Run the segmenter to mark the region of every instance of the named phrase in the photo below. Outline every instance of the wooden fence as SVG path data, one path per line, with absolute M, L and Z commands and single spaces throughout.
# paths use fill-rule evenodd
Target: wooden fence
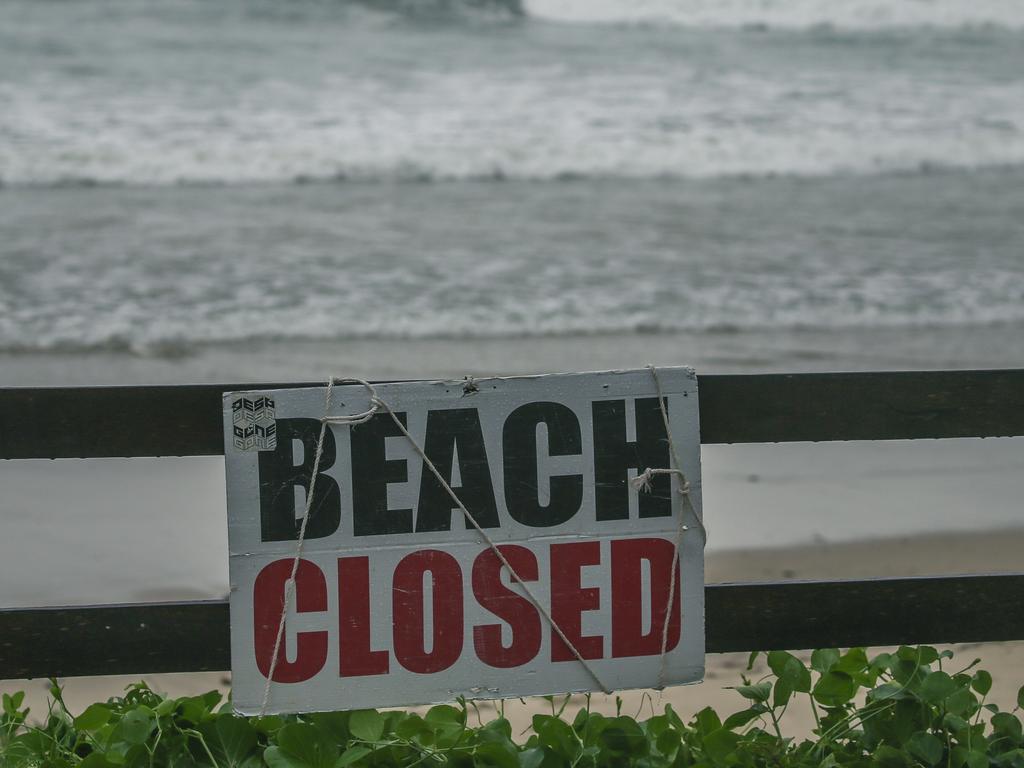
M 1024 370 L 879 373 L 716 375 L 700 376 L 701 441 L 706 444 L 1024 436 Z M 1005 575 L 708 585 L 706 589 L 707 651 L 716 652 L 909 643 L 944 643 L 1024 639 L 1024 573 Z M 0 459 L 223 455 L 221 393 L 229 391 L 323 384 L 251 384 L 28 389 L 0 389 Z M 0 610 L 0 679 L 214 670 L 229 669 L 228 607 L 226 600 Z

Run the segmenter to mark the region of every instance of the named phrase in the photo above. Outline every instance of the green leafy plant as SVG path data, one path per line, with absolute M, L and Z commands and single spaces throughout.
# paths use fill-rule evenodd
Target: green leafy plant
M 620 713 L 613 717 L 591 711 L 589 702 L 571 720 L 564 716 L 568 698 L 551 700 L 551 714 L 535 714 L 525 740 L 514 739 L 510 723 L 502 716 L 471 727 L 467 703 L 435 706 L 424 714 L 367 710 L 282 717 L 247 718 L 235 716 L 217 692 L 175 699 L 160 696 L 141 682 L 128 687 L 124 696 L 93 704 L 76 716 L 66 708 L 59 685 L 51 684 L 52 704 L 39 724 L 30 720 L 23 693 L 3 696 L 0 718 L 0 765 L 4 768 L 109 768 L 114 766 L 130 768 L 370 768 L 449 766 L 471 768 L 650 768 L 693 766 L 697 768 L 833 768 L 840 766 L 883 768 L 1024 768 L 1024 736 L 1018 712 L 1024 704 L 1024 687 L 1013 711 L 1005 712 L 986 700 L 993 678 L 974 663 L 951 673 L 953 653 L 920 645 L 869 657 L 863 648 L 816 650 L 807 664 L 789 652 L 775 651 L 762 654 L 769 670 L 760 680 L 742 677 L 735 689 L 746 705 L 724 718 L 708 707 L 686 722 L 670 707 L 643 722 Z M 785 736 L 784 718 L 788 709 L 808 706 L 816 724 L 812 738 Z M 748 673 L 761 653 L 750 656 Z

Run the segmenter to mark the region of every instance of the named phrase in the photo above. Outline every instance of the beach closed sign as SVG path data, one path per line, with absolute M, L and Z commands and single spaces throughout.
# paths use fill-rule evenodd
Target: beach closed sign
M 697 380 L 691 368 L 370 385 L 335 382 L 331 387 L 233 392 L 224 397 L 231 586 L 230 609 L 234 708 L 244 714 L 337 710 L 595 690 L 619 690 L 699 681 L 704 666 L 703 563 Z

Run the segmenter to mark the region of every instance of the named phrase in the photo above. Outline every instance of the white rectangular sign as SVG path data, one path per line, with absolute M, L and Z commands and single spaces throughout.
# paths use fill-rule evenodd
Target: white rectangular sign
M 704 665 L 703 564 L 697 379 L 689 368 L 648 370 L 376 385 L 377 411 L 361 424 L 338 423 L 373 408 L 370 390 L 361 384 L 335 384 L 300 559 L 294 564 L 325 410 L 326 387 L 227 393 L 224 398 L 231 587 L 230 608 L 234 707 L 243 714 L 259 713 L 273 666 L 267 712 L 301 712 L 432 703 L 465 698 L 497 698 L 601 689 L 616 690 L 699 681 Z M 654 472 L 645 491 L 631 481 L 644 470 L 674 467 L 657 393 L 659 384 L 691 503 L 684 503 L 684 480 L 678 473 Z M 475 529 L 449 495 L 448 484 L 492 542 Z M 291 595 L 276 660 L 274 653 L 286 593 Z M 679 542 L 675 587 L 670 576 Z M 426 466 L 424 455 L 435 465 L 441 480 Z M 667 635 L 662 631 L 671 596 Z M 516 572 L 518 584 L 495 549 Z

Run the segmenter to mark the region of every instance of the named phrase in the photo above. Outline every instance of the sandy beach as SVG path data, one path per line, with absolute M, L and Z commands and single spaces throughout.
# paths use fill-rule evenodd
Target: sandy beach
M 884 577 L 953 574 L 1019 572 L 1024 561 L 1024 529 L 1008 529 L 988 533 L 929 535 L 829 544 L 759 549 L 714 551 L 707 556 L 707 582 Z M 687 718 L 706 705 L 726 714 L 743 708 L 741 698 L 727 687 L 739 684 L 747 662 L 747 654 L 708 654 L 704 683 L 671 688 L 664 691 L 630 691 L 622 693 L 622 712 L 650 716 L 652 707 L 658 712 L 667 702 Z M 173 696 L 192 695 L 213 689 L 228 691 L 229 677 L 226 673 L 199 673 L 75 678 L 63 680 L 67 704 L 77 713 L 89 704 L 121 693 L 125 685 L 142 678 L 156 689 Z M 1024 681 L 1024 641 L 1020 642 L 947 646 L 957 654 L 952 664 L 956 670 L 980 657 L 981 667 L 990 671 L 995 681 L 989 701 L 1012 709 L 1017 690 Z M 518 732 L 526 728 L 533 713 L 550 711 L 550 703 L 542 699 L 512 700 L 505 702 L 505 712 Z M 46 713 L 46 680 L 0 682 L 0 692 L 26 690 L 34 713 Z M 810 707 L 795 707 L 785 715 L 789 733 L 808 734 L 813 723 Z M 616 698 L 596 693 L 591 700 L 591 708 L 614 714 Z M 485 720 L 497 712 L 497 702 L 481 701 L 477 706 Z M 570 711 L 584 705 L 584 697 L 574 697 L 566 709 Z M 764 674 L 764 664 L 757 664 L 750 675 L 757 677 Z M 809 660 L 809 652 L 798 654 Z

